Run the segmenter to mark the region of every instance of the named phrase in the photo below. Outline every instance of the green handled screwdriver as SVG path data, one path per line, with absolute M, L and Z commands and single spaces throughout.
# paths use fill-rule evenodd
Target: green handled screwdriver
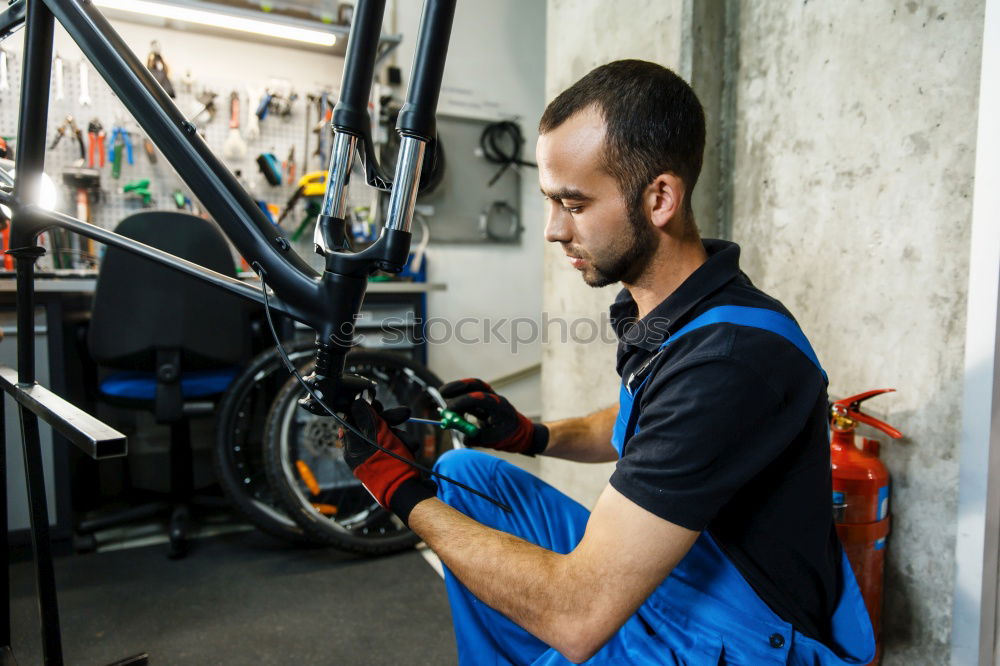
M 437 421 L 428 419 L 415 418 L 411 417 L 408 422 L 421 423 L 438 426 L 444 429 L 454 429 L 459 431 L 468 436 L 474 436 L 479 433 L 479 428 L 453 411 L 440 407 L 438 411 L 441 419 Z

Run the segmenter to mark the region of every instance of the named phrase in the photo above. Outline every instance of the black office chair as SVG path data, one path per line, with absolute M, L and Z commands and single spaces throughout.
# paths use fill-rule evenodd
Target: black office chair
M 100 399 L 117 406 L 152 411 L 158 423 L 170 424 L 170 500 L 132 508 L 119 513 L 81 522 L 76 531 L 85 535 L 170 510 L 170 558 L 186 555 L 190 505 L 195 503 L 191 439 L 189 417 L 212 412 L 214 400 L 224 392 L 250 353 L 249 308 L 238 298 L 174 270 L 122 250 L 108 247 L 100 268 L 88 337 L 89 351 L 100 367 L 118 370 L 99 381 Z M 234 260 L 225 238 L 212 223 L 188 214 L 170 211 L 143 211 L 122 220 L 115 232 L 229 276 L 234 273 Z

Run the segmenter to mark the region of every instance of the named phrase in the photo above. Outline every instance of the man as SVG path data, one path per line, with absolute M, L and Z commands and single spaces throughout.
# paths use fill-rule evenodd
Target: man
M 444 455 L 436 470 L 511 505 L 510 513 L 443 480 L 436 491 L 411 468 L 354 437 L 345 454 L 356 475 L 382 504 L 397 513 L 445 562 L 461 663 L 614 663 L 864 664 L 875 655 L 871 624 L 833 528 L 825 377 L 808 343 L 782 305 L 754 287 L 739 269 L 736 244 L 699 239 L 690 201 L 700 170 L 705 138 L 703 110 L 690 87 L 666 68 L 640 61 L 619 61 L 597 68 L 556 98 L 541 117 L 537 154 L 541 189 L 549 203 L 546 240 L 559 243 L 586 283 L 596 287 L 620 282 L 625 286 L 610 309 L 619 341 L 617 367 L 623 381 L 619 404 L 586 417 L 534 425 L 479 379 L 454 382 L 441 389 L 453 410 L 477 417 L 483 429 L 469 445 L 587 462 L 619 461 L 592 513 L 531 475 L 488 454 L 464 450 Z M 358 427 L 404 457 L 408 450 L 389 426 L 403 420 L 358 400 L 352 411 Z

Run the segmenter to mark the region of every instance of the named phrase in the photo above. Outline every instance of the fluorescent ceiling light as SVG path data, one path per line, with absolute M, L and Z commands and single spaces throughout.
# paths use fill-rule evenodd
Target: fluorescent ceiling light
M 145 0 L 95 0 L 95 4 L 102 7 L 127 12 L 154 16 L 167 19 L 198 24 L 285 39 L 330 47 L 336 43 L 336 36 L 329 32 L 294 26 L 277 22 L 254 19 L 221 12 Z

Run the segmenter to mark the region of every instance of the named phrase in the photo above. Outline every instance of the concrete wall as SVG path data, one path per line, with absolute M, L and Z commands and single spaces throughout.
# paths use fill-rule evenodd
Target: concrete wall
M 740 5 L 732 231 L 744 249 L 743 268 L 762 288 L 784 301 L 801 323 L 831 377 L 830 395 L 842 397 L 872 388 L 895 387 L 899 392 L 870 402 L 870 409 L 906 433 L 908 438 L 882 447 L 893 481 L 893 531 L 888 556 L 885 613 L 886 664 L 947 663 L 950 628 L 965 314 L 983 4 L 977 0 L 934 5 L 914 2 L 824 3 L 747 2 Z
M 622 57 L 638 57 L 663 63 L 690 77 L 706 103 L 720 172 L 713 197 L 704 189 L 696 201 L 699 224 L 708 233 L 720 229 L 743 246 L 743 268 L 759 286 L 783 300 L 801 322 L 831 377 L 831 394 L 840 397 L 871 388 L 896 387 L 899 393 L 876 400 L 869 409 L 907 433 L 907 439 L 884 446 L 884 457 L 894 480 L 893 533 L 889 552 L 885 614 L 886 664 L 947 664 L 951 619 L 965 307 L 983 7 L 982 0 L 961 0 L 938 6 L 918 2 L 791 3 L 775 1 L 713 3 L 690 0 L 662 3 L 635 1 L 627 8 L 575 0 L 550 0 L 546 92 L 548 100 L 595 65 Z M 548 344 L 543 349 L 543 399 L 546 418 L 567 416 L 606 405 L 614 399 L 613 345 Z M 557 247 L 546 251 L 546 311 L 600 317 L 615 289 L 589 290 L 562 261 Z M 604 468 L 570 472 L 563 464 L 544 461 L 541 472 L 587 504 L 608 477 Z M 722 89 L 703 90 L 719 81 L 704 74 L 713 58 L 721 64 Z

